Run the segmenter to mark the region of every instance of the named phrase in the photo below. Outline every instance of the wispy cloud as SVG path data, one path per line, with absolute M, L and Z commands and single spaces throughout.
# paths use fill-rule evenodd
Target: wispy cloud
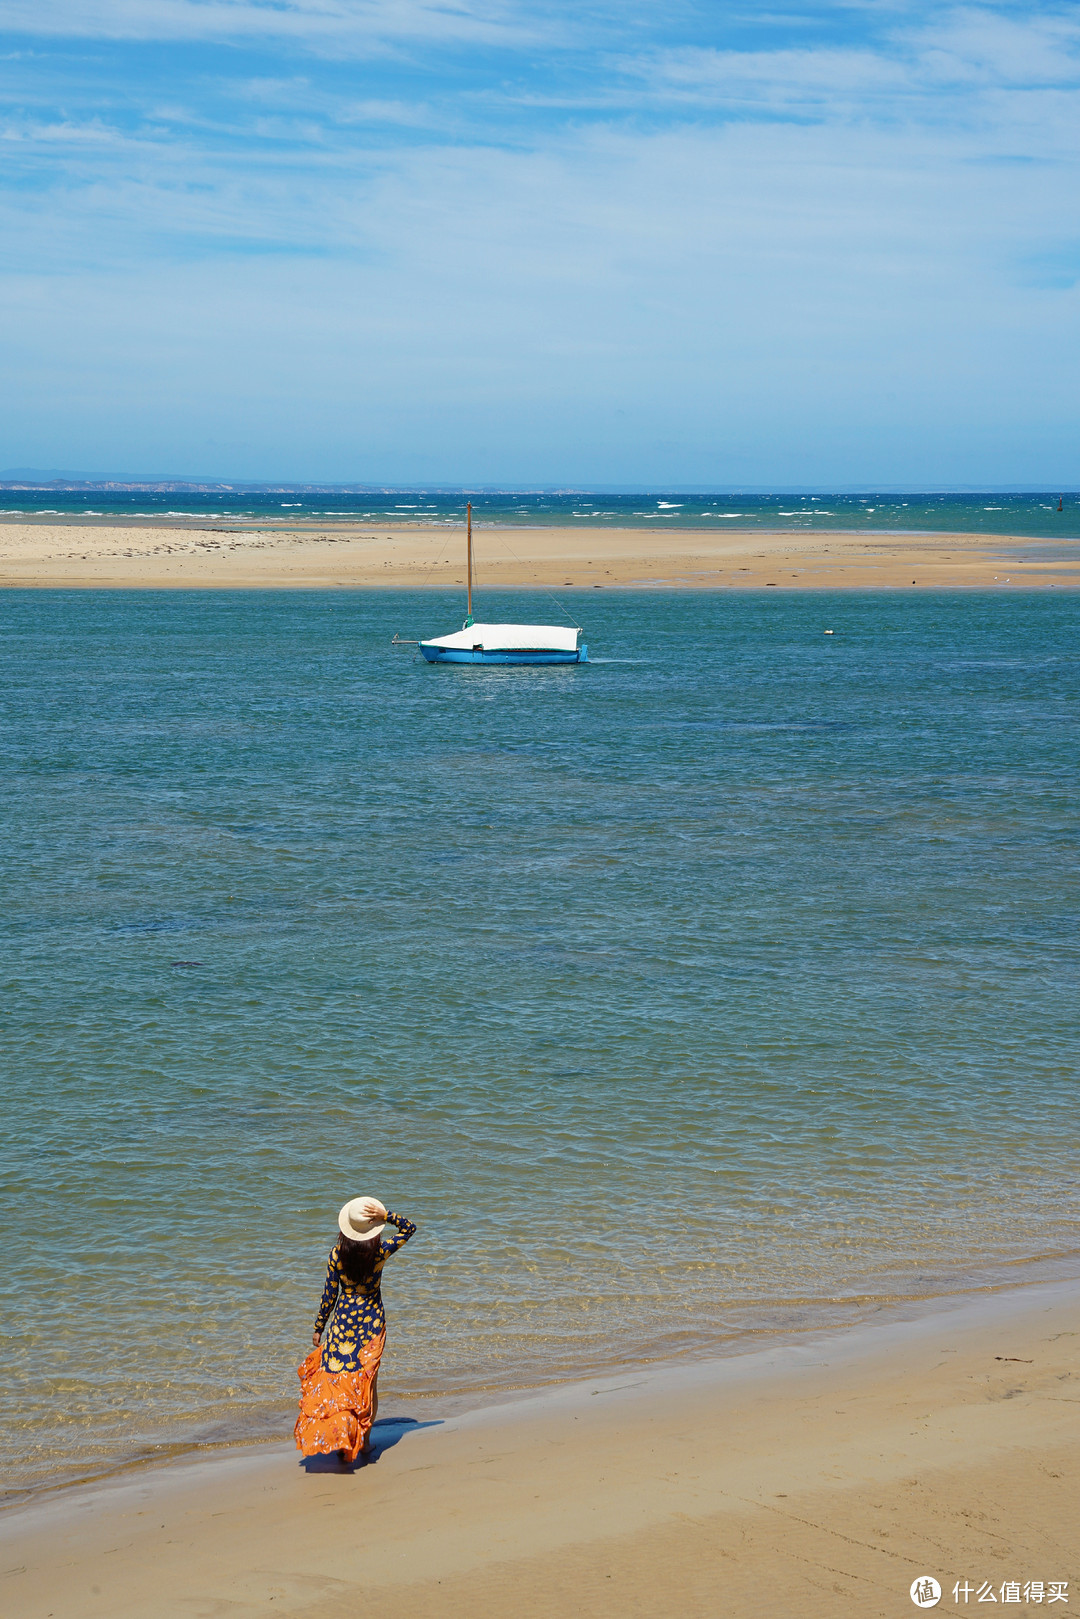
M 1075 14 L 1008 18 L 987 10 L 963 9 L 943 16 L 931 24 L 895 28 L 873 45 L 741 51 L 695 47 L 660 49 L 618 59 L 618 77 L 635 85 L 651 103 L 677 108 L 820 118 L 857 115 L 881 122 L 899 116 L 953 119 L 974 93 L 995 90 L 1045 91 L 1080 88 L 1080 19 Z
M 907 64 L 874 50 L 812 49 L 788 49 L 767 51 L 735 51 L 691 47 L 620 58 L 616 64 L 620 77 L 635 82 L 651 97 L 700 106 L 721 106 L 736 103 L 793 109 L 828 106 L 838 99 L 902 92 L 912 79 Z
M 76 146 L 114 146 L 126 144 L 123 135 L 97 118 L 88 121 L 68 120 L 53 122 L 25 119 L 21 121 L 10 120 L 0 126 L 0 141 L 33 148 L 40 145 L 49 148 Z
M 107 0 L 8 0 L 3 17 L 6 32 L 42 37 L 142 41 L 262 42 L 277 41 L 311 49 L 395 41 L 525 44 L 542 38 L 547 31 L 541 20 L 498 0 L 272 0 Z
M 1080 19 L 1075 8 L 1046 11 L 1035 5 L 1011 16 L 992 9 L 960 8 L 944 15 L 902 41 L 920 70 L 938 85 L 1017 86 L 1032 89 L 1078 85 L 1080 81 Z

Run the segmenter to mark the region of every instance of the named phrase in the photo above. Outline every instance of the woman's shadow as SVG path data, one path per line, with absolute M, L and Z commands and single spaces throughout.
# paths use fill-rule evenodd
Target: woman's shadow
M 374 1465 L 383 1453 L 398 1444 L 402 1438 L 426 1428 L 443 1425 L 440 1420 L 422 1421 L 411 1418 L 388 1418 L 376 1420 L 370 1431 L 371 1444 L 367 1453 L 361 1456 L 355 1464 L 343 1465 L 336 1453 L 307 1456 L 300 1459 L 300 1465 L 309 1473 L 351 1473 L 364 1467 Z

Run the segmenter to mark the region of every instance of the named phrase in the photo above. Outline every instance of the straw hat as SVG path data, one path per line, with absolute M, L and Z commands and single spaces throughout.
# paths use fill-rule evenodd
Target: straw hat
M 344 1236 L 355 1241 L 363 1241 L 380 1235 L 385 1228 L 386 1221 L 368 1218 L 364 1211 L 368 1198 L 359 1197 L 349 1201 L 341 1208 L 338 1218 L 339 1229 Z

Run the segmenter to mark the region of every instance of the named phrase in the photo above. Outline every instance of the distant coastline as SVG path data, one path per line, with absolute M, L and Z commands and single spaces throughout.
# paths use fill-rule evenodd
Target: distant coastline
M 1024 484 L 993 486 L 940 486 L 873 484 L 832 487 L 801 483 L 786 485 L 697 484 L 684 486 L 659 483 L 623 485 L 468 483 L 431 483 L 408 484 L 388 482 L 258 480 L 197 475 L 143 474 L 101 476 L 30 469 L 8 469 L 0 474 L 0 489 L 43 490 L 101 490 L 226 492 L 230 491 L 395 493 L 420 494 L 436 492 L 465 499 L 471 494 L 629 496 L 679 493 L 685 498 L 724 496 L 840 496 L 849 497 L 900 496 L 973 497 L 1000 495 L 1045 498 L 1048 493 Z M 1058 493 L 1080 497 L 1080 487 L 1054 486 Z

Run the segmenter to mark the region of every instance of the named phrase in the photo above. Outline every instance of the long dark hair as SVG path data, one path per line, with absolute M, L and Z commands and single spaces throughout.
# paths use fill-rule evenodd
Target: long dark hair
M 345 1279 L 353 1286 L 369 1284 L 374 1279 L 376 1263 L 380 1254 L 380 1237 L 376 1235 L 362 1240 L 355 1240 L 342 1235 L 338 1237 L 337 1250 L 340 1269 Z

